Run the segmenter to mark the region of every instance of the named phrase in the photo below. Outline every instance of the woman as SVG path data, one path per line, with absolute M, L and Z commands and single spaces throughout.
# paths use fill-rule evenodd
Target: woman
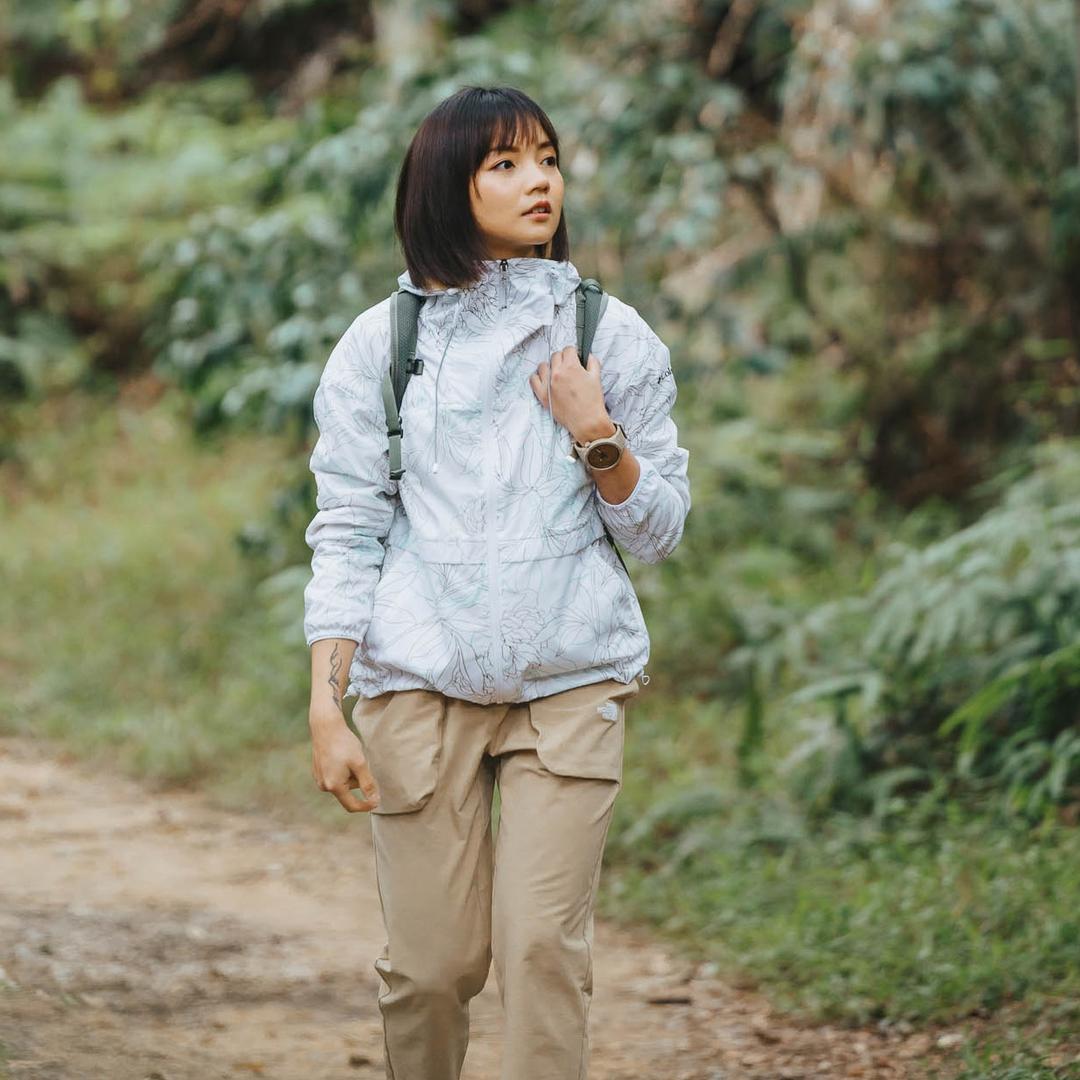
M 403 476 L 392 480 L 381 383 L 390 359 L 389 298 L 359 314 L 330 355 L 313 403 L 320 435 L 309 462 L 318 482 L 317 511 L 306 532 L 314 572 L 305 594 L 305 631 L 312 657 L 311 731 L 315 782 L 350 811 L 369 811 L 380 899 L 388 940 L 378 960 L 387 1076 L 393 1080 L 457 1080 L 467 1050 L 469 1000 L 483 989 L 493 957 L 506 1020 L 503 1080 L 582 1080 L 587 1072 L 593 912 L 604 844 L 621 780 L 626 702 L 648 681 L 649 639 L 633 587 L 603 529 L 641 560 L 658 563 L 678 545 L 690 504 L 684 451 L 669 413 L 677 395 L 668 350 L 632 307 L 611 296 L 584 368 L 576 354 L 575 268 L 569 261 L 557 135 L 545 112 L 517 89 L 466 87 L 438 105 L 423 121 L 407 152 L 398 182 L 395 226 L 408 265 L 398 285 L 422 296 L 416 352 L 424 367 L 411 378 L 401 407 Z M 500 787 L 500 828 L 493 848 L 490 807 L 495 783 Z M 614 437 L 599 455 L 601 469 L 580 456 L 592 441 Z M 343 718 L 342 698 L 354 694 L 357 740 Z

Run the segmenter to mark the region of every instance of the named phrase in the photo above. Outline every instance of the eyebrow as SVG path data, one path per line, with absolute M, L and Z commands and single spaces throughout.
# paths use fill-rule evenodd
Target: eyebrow
M 520 148 L 515 144 L 513 145 L 505 145 L 494 147 L 489 151 L 489 155 L 508 151 L 517 152 Z M 536 149 L 543 149 L 547 148 L 554 149 L 554 143 L 547 141 L 540 144 Z

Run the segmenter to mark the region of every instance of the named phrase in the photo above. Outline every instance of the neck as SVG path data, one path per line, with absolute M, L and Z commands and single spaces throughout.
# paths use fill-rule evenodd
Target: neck
M 548 257 L 551 253 L 551 241 L 533 244 L 492 237 L 488 234 L 485 238 L 485 247 L 488 253 L 488 258 L 497 260 L 526 257 Z

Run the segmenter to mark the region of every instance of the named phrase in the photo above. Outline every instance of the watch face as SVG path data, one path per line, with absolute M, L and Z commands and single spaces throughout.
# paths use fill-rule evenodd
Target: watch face
M 593 447 L 587 455 L 589 465 L 594 468 L 605 468 L 612 467 L 622 454 L 618 446 L 608 443 Z

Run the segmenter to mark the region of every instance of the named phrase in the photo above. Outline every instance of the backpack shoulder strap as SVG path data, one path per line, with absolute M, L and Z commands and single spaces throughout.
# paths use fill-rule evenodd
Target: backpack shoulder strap
M 602 290 L 600 283 L 595 278 L 582 279 L 577 288 L 577 348 L 582 366 L 587 367 L 589 353 L 597 326 L 607 305 L 608 294 Z
M 580 361 L 583 367 L 587 367 L 589 353 L 597 326 L 607 305 L 608 295 L 594 278 L 582 279 L 577 288 L 577 345 Z M 609 528 L 605 522 L 604 532 L 628 577 L 630 573 L 623 557 Z
M 415 356 L 419 311 L 426 298 L 408 290 L 397 289 L 390 298 L 391 349 L 388 368 L 384 375 L 382 388 L 389 442 L 390 466 L 390 478 L 398 481 L 404 472 L 401 462 L 401 444 L 402 428 L 400 408 L 410 376 L 423 370 L 423 361 Z

